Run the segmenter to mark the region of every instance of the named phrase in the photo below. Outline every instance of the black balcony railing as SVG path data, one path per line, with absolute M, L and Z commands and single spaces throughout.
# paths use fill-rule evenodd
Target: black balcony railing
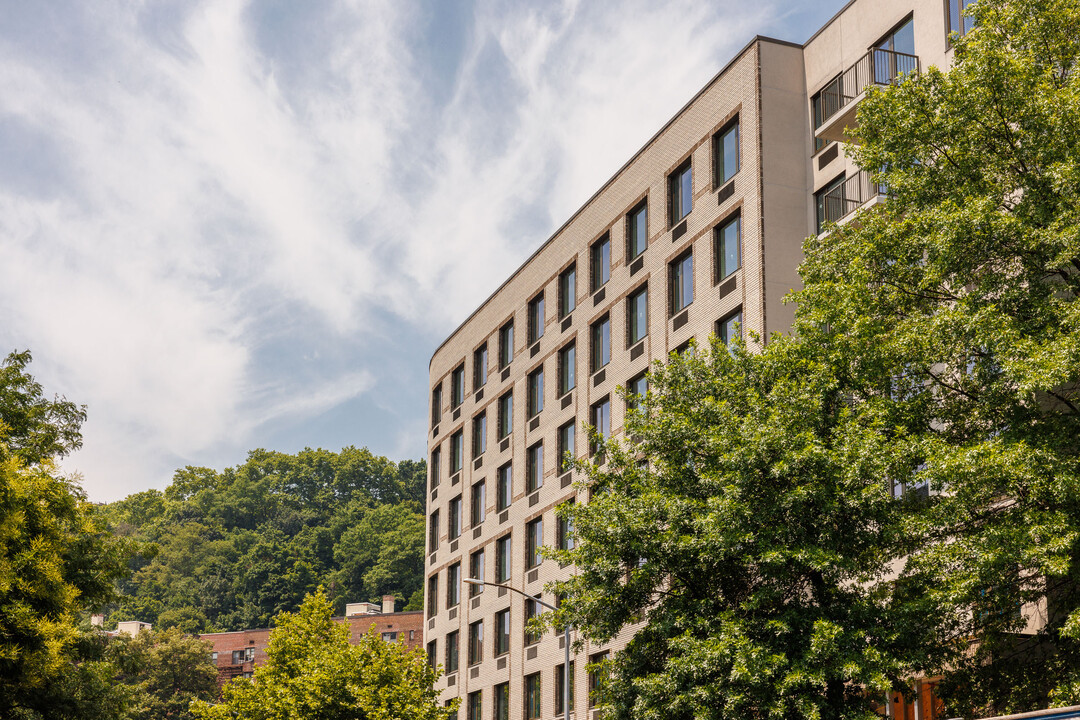
M 871 49 L 850 67 L 821 90 L 815 100 L 819 107 L 815 108 L 815 129 L 822 125 L 857 97 L 870 85 L 886 85 L 897 82 L 906 75 L 918 71 L 920 67 L 918 56 L 882 49 Z
M 829 222 L 837 222 L 853 213 L 862 206 L 876 197 L 886 197 L 886 186 L 871 181 L 869 176 L 865 171 L 860 171 L 820 197 L 818 207 L 818 233 Z

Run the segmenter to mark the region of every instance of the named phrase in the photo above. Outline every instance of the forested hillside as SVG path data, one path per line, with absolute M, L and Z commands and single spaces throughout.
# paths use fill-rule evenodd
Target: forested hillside
M 119 585 L 124 599 L 109 608 L 107 623 L 135 619 L 193 632 L 270 626 L 275 613 L 296 610 L 307 593 L 324 584 L 337 612 L 343 612 L 345 603 L 379 599 L 385 593 L 399 597 L 398 609 L 420 609 L 422 601 L 424 525 L 423 508 L 426 462 L 405 460 L 398 463 L 351 446 L 338 453 L 308 449 L 294 455 L 262 450 L 252 451 L 244 464 L 221 471 L 191 466 L 177 471 L 166 491 L 148 490 L 98 508 L 116 533 L 145 543 L 143 553 L 133 561 L 133 574 Z

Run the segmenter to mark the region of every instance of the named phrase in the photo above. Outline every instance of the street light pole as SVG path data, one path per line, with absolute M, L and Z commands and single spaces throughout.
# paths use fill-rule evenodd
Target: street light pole
M 563 692 L 564 720 L 570 720 L 570 700 L 569 696 L 570 686 L 570 624 L 564 628 L 564 642 L 565 656 L 563 676 L 564 682 Z M 521 595 L 552 611 L 558 610 L 555 606 L 508 585 L 496 583 L 490 583 L 474 578 L 463 578 L 464 582 L 473 585 L 499 587 Z

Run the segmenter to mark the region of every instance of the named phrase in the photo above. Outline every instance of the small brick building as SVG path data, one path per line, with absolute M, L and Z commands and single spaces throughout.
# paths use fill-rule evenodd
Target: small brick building
M 373 626 L 384 640 L 402 642 L 411 650 L 423 646 L 423 613 L 419 611 L 394 612 L 394 596 L 384 596 L 382 607 L 373 603 L 354 603 L 346 606 L 346 616 L 334 617 L 335 621 L 348 623 L 350 627 L 350 642 L 355 643 Z M 255 667 L 266 662 L 266 651 L 272 629 L 262 628 L 230 632 L 201 634 L 201 639 L 212 642 L 212 656 L 217 667 L 219 685 L 237 677 L 250 677 Z

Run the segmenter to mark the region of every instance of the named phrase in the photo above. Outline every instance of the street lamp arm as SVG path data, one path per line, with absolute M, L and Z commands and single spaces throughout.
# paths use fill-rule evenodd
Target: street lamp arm
M 488 586 L 503 588 L 523 596 L 552 611 L 557 611 L 556 607 L 540 599 L 511 586 L 504 584 L 488 582 L 473 578 L 463 578 L 463 581 L 468 584 Z

